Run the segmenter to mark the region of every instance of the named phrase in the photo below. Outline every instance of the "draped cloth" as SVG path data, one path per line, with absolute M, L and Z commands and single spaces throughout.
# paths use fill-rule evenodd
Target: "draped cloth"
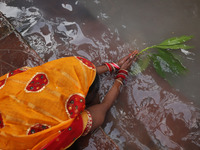
M 80 57 L 66 57 L 43 64 L 43 65 L 32 68 L 24 67 L 8 73 L 0 78 L 0 149 L 62 149 L 70 147 L 72 143 L 91 128 L 91 116 L 89 112 L 85 110 L 85 98 L 89 89 L 95 78 L 96 74 L 96 67 L 89 61 Z

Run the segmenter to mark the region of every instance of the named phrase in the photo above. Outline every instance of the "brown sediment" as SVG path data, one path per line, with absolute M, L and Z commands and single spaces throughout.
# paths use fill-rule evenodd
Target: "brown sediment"
M 91 133 L 86 136 L 82 137 L 75 143 L 74 144 L 71 148 L 72 149 L 81 150 L 87 148 L 88 150 L 92 150 L 94 149 L 99 150 L 103 150 L 103 149 L 107 150 L 108 149 L 115 150 L 119 150 L 119 148 L 111 138 L 105 133 L 101 127 L 95 130 L 95 131 Z
M 22 37 L 12 26 L 3 14 L 0 11 L 0 77 L 8 72 L 24 66 L 28 66 L 32 67 L 43 64 L 43 62 L 42 60 L 37 54 L 28 44 Z

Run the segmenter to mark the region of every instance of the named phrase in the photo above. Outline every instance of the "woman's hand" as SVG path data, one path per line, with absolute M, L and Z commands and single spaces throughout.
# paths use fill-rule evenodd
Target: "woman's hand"
M 135 57 L 135 55 L 139 52 L 136 50 L 134 51 L 128 55 L 120 59 L 117 63 L 119 66 L 120 67 L 131 57 Z
M 136 56 L 138 53 L 138 51 L 136 50 L 134 51 L 130 54 L 127 56 L 126 56 L 123 58 L 119 60 L 118 64 L 121 63 L 121 67 L 120 65 L 121 69 L 125 69 L 125 70 L 129 69 L 129 68 L 134 60 L 135 62 L 137 58 Z
M 124 69 L 128 69 L 131 65 L 132 62 L 136 60 L 136 56 L 138 52 L 136 49 L 135 51 L 134 51 L 130 54 L 124 57 L 117 62 L 117 64 L 120 68 Z M 96 69 L 97 73 L 100 74 L 104 73 L 108 71 L 108 69 L 106 65 L 100 65 L 102 66 L 97 66 Z M 130 61 L 131 61 L 129 65 L 128 62 Z

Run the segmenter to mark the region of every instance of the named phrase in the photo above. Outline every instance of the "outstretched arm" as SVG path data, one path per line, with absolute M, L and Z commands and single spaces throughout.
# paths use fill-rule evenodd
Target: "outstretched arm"
M 106 113 L 108 110 L 110 108 L 117 97 L 118 95 L 120 90 L 120 86 L 121 86 L 119 82 L 117 81 L 115 81 L 112 87 L 107 94 L 104 99 L 102 103 L 94 105 L 88 108 L 88 110 L 91 114 L 93 121 L 91 131 L 92 131 L 100 126 L 101 126 L 104 121 Z
M 98 75 L 99 73 L 99 75 L 108 71 L 109 71 L 106 65 L 100 65 L 102 66 L 97 66 L 96 69 Z
M 116 79 L 113 85 L 105 97 L 101 104 L 97 104 L 92 106 L 88 108 L 88 110 L 91 114 L 92 115 L 93 123 L 91 130 L 91 131 L 95 129 L 101 125 L 103 123 L 107 112 L 110 108 L 116 99 L 119 94 L 120 90 L 121 82 L 124 80 L 121 78 L 117 78 L 119 79 Z M 134 53 L 131 55 L 129 55 L 123 63 L 121 67 L 121 69 L 125 69 L 125 70 L 129 68 L 134 60 L 134 56 L 138 53 Z
M 120 68 L 125 62 L 125 61 L 129 59 L 129 57 L 132 57 L 130 56 L 134 57 L 136 53 L 137 55 L 138 52 L 137 51 L 133 51 L 132 53 L 124 57 L 117 62 L 116 61 L 116 66 L 117 64 Z M 97 74 L 102 74 L 110 70 L 108 68 L 104 63 L 104 65 L 98 66 L 96 68 Z

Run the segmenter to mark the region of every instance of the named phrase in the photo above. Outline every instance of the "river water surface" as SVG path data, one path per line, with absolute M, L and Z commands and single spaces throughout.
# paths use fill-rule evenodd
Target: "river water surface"
M 121 149 L 199 149 L 200 147 L 200 87 L 200 70 L 199 66 L 200 62 L 200 47 L 199 43 L 200 35 L 200 2 L 197 0 L 139 0 L 84 0 L 80 1 L 66 0 L 5 0 L 0 2 L 0 9 L 22 35 L 45 62 L 67 56 L 77 55 L 82 56 L 92 61 L 95 65 L 99 65 L 105 62 L 115 61 L 126 55 L 135 49 L 141 50 L 148 46 L 157 44 L 166 39 L 174 36 L 189 35 L 193 35 L 194 37 L 189 44 L 196 47 L 187 52 L 179 51 L 175 53 L 182 61 L 189 71 L 186 75 L 178 77 L 174 77 L 170 79 L 171 85 L 159 77 L 151 67 L 144 72 L 136 76 L 130 76 L 127 81 L 119 97 L 109 113 L 103 126 L 104 131 L 112 138 Z M 114 75 L 104 74 L 101 78 L 101 87 L 99 92 L 101 100 L 112 85 Z

